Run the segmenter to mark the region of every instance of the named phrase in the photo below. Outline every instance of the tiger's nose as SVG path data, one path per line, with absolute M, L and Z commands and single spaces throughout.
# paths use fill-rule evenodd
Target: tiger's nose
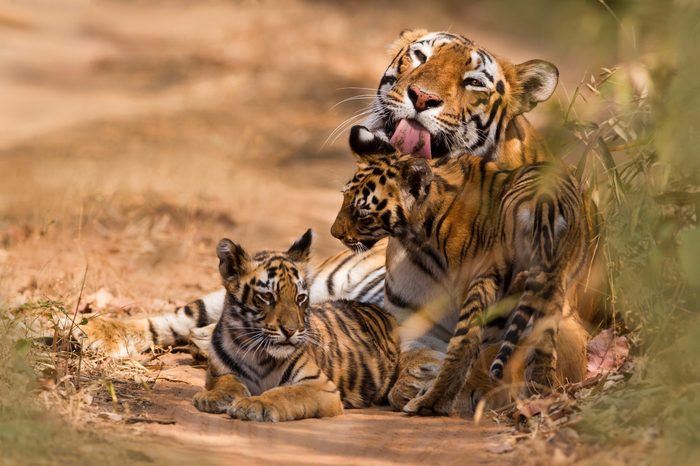
M 280 326 L 280 329 L 283 335 L 288 338 L 292 338 L 290 337 L 293 336 L 296 331 L 296 329 L 284 326 Z
M 410 99 L 416 111 L 421 112 L 430 108 L 436 107 L 442 104 L 444 102 L 438 96 L 424 91 L 415 85 L 410 85 L 407 92 Z

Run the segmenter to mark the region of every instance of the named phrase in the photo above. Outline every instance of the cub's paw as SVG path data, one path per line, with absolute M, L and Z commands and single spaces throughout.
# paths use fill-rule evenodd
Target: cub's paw
M 415 398 L 410 401 L 404 406 L 403 411 L 404 412 L 410 415 L 433 416 L 445 416 L 450 414 L 453 403 L 453 399 L 447 399 L 443 396 L 432 389 L 429 389 L 426 393 Z
M 192 401 L 193 405 L 200 411 L 204 412 L 217 414 L 226 412 L 228 408 L 230 408 L 234 400 L 232 395 L 213 390 L 204 390 L 195 394 Z
M 431 386 L 440 370 L 440 360 L 436 359 L 427 359 L 420 361 L 412 361 L 414 364 L 404 368 L 399 375 L 394 385 L 387 396 L 391 407 L 396 410 L 401 411 L 407 403 L 421 394 L 426 393 Z
M 229 416 L 235 419 L 256 421 L 261 422 L 277 422 L 295 419 L 286 414 L 286 410 L 282 409 L 274 404 L 258 396 L 245 398 L 240 400 L 228 408 L 228 412 Z

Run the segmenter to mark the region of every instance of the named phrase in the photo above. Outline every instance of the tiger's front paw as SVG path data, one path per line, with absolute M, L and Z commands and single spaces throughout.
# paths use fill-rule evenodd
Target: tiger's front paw
M 256 421 L 261 422 L 277 422 L 291 420 L 295 418 L 287 414 L 285 410 L 259 396 L 252 396 L 254 397 L 243 398 L 228 408 L 227 412 L 229 416 L 235 419 Z
M 410 415 L 433 416 L 445 416 L 450 414 L 454 399 L 449 399 L 442 394 L 431 388 L 425 393 L 411 400 L 404 407 L 402 411 Z
M 441 362 L 438 358 L 433 356 L 432 351 L 419 350 L 424 354 L 416 352 L 416 356 L 411 360 L 406 361 L 404 366 L 388 395 L 388 400 L 392 408 L 398 411 L 402 411 L 406 404 L 421 394 L 426 393 L 433 383 L 439 372 Z
M 399 377 L 387 396 L 390 406 L 396 410 L 401 411 L 409 402 L 428 390 L 432 384 L 440 366 L 436 366 L 436 370 L 432 373 L 424 377 L 417 377 L 412 374 L 406 373 Z
M 192 401 L 193 404 L 199 411 L 216 414 L 223 413 L 231 406 L 234 400 L 234 396 L 228 393 L 224 393 L 220 391 L 210 390 L 204 390 L 195 394 Z

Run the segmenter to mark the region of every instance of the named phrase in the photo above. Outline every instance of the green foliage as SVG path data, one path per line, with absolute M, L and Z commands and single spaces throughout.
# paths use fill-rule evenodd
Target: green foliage
M 698 207 L 700 203 L 700 158 L 698 154 L 698 126 L 700 108 L 699 63 L 695 51 L 698 43 L 700 8 L 692 1 L 657 1 L 625 3 L 623 8 L 601 4 L 602 11 L 615 16 L 620 50 L 616 70 L 608 69 L 582 83 L 573 99 L 587 97 L 561 110 L 566 131 L 555 132 L 555 142 L 579 168 L 579 172 L 599 196 L 606 237 L 605 246 L 614 307 L 637 343 L 636 372 L 626 387 L 585 407 L 580 429 L 595 441 L 616 444 L 657 442 L 660 447 L 652 464 L 689 464 L 700 457 L 700 365 L 695 361 L 700 347 L 700 315 L 698 311 L 700 276 L 700 233 L 697 228 Z

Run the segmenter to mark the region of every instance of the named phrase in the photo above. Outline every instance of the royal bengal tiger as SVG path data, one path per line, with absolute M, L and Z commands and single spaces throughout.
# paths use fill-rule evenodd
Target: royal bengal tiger
M 556 385 L 557 336 L 568 295 L 582 279 L 592 258 L 592 222 L 586 218 L 591 215 L 577 180 L 564 164 L 540 162 L 508 170 L 482 157 L 465 154 L 459 157 L 432 160 L 410 154 L 404 155 L 362 126 L 351 130 L 351 145 L 357 159 L 357 171 L 343 190 L 343 203 L 331 230 L 333 235 L 353 250 L 359 242 L 372 243 L 390 235 L 402 246 L 402 260 L 412 263 L 418 272 L 414 278 L 420 287 L 412 303 L 387 299 L 386 308 L 401 321 L 401 339 L 417 341 L 423 335 L 422 316 L 442 316 L 454 324 L 442 366 L 435 381 L 425 393 L 407 403 L 402 410 L 414 414 L 449 414 L 478 355 L 482 340 L 481 330 L 490 328 L 500 334 L 500 347 L 490 367 L 490 377 L 495 380 L 503 379 L 504 369 L 530 322 L 535 336 L 531 356 L 525 363 L 525 395 L 548 390 Z M 512 293 L 521 293 L 513 311 L 509 305 L 500 316 L 489 318 L 485 312 Z
M 550 159 L 551 155 L 537 133 L 523 115 L 552 94 L 559 74 L 554 66 L 536 59 L 516 66 L 462 36 L 450 32 L 403 31 L 391 48 L 392 59 L 380 81 L 371 113 L 364 125 L 381 140 L 392 142 L 404 152 L 420 152 L 433 158 L 454 157 L 470 152 L 508 168 Z M 342 298 L 382 305 L 388 300 L 412 302 L 412 290 L 420 288 L 413 265 L 401 260 L 403 254 L 397 242 L 381 240 L 371 250 L 359 255 L 344 251 L 317 264 L 310 271 L 309 295 L 312 304 Z M 146 350 L 153 344 L 166 346 L 187 342 L 194 329 L 213 325 L 221 315 L 225 292 L 220 290 L 166 314 L 130 321 L 93 319 L 84 328 L 87 346 L 121 356 Z M 440 365 L 441 354 L 451 335 L 449 323 L 436 321 L 421 338 L 427 348 L 402 354 L 402 371 L 390 397 L 393 406 L 399 409 L 419 391 L 430 384 Z M 572 304 L 585 322 L 599 322 L 604 286 L 595 280 L 606 275 L 597 272 L 601 264 L 597 260 L 580 294 Z
M 312 417 L 334 416 L 342 413 L 344 407 L 355 408 L 384 403 L 396 375 L 399 350 L 397 325 L 393 317 L 375 305 L 346 301 L 335 301 L 317 305 L 309 305 L 306 270 L 312 238 L 310 229 L 285 252 L 262 251 L 250 257 L 241 246 L 227 239 L 220 240 L 217 249 L 219 267 L 226 293 L 223 313 L 213 332 L 210 345 L 206 389 L 194 395 L 193 404 L 201 411 L 216 413 L 226 412 L 236 419 L 277 422 Z

